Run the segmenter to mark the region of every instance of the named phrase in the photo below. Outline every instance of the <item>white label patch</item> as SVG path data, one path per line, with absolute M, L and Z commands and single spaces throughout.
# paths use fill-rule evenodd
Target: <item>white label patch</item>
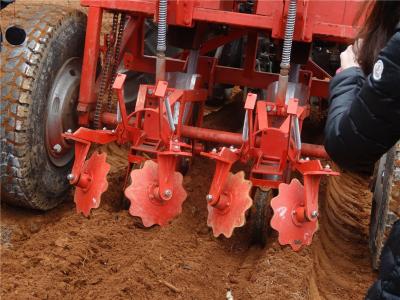
M 382 61 L 380 60 L 378 60 L 375 64 L 373 68 L 373 77 L 375 80 L 379 80 L 381 79 L 384 68 L 384 65 Z

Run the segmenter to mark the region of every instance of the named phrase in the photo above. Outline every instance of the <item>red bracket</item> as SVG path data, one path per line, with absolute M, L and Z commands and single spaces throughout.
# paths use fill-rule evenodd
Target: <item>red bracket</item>
M 176 164 L 178 156 L 192 157 L 191 152 L 184 151 L 180 148 L 186 148 L 191 149 L 191 146 L 184 143 L 179 142 L 177 138 L 170 141 L 169 150 L 167 151 L 157 152 L 158 171 L 159 170 L 158 176 L 159 186 L 159 195 L 161 199 L 165 200 L 169 200 L 173 194 L 174 178 L 176 171 Z
M 216 167 L 212 183 L 209 192 L 207 196 L 207 200 L 209 205 L 216 207 L 222 210 L 226 207 L 226 203 L 221 203 L 220 198 L 221 192 L 224 186 L 232 166 L 240 157 L 240 151 L 239 149 L 223 147 L 219 153 L 215 152 L 208 153 L 206 152 L 201 152 L 200 155 L 216 160 Z
M 294 167 L 296 169 L 303 175 L 304 179 L 304 183 L 305 201 L 304 206 L 299 208 L 298 210 L 301 210 L 305 213 L 300 213 L 300 211 L 296 214 L 298 222 L 310 221 L 316 219 L 318 216 L 318 196 L 320 180 L 323 175 L 329 175 L 336 176 L 341 175 L 337 172 L 333 172 L 330 168 L 323 168 L 319 160 L 301 160 L 295 164 Z

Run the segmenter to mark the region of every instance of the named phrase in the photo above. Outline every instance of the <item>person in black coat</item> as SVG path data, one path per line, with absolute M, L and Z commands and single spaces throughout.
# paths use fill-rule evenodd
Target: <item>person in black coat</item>
M 371 174 L 378 159 L 399 141 L 400 137 L 400 1 L 374 1 L 372 5 L 372 10 L 354 46 L 350 46 L 341 55 L 341 70 L 332 80 L 330 86 L 330 106 L 325 131 L 325 147 L 332 160 L 345 169 L 364 174 Z M 381 254 L 381 263 L 378 279 L 369 290 L 365 299 L 369 300 L 386 299 L 400 299 L 400 220 L 393 225 L 392 230 Z

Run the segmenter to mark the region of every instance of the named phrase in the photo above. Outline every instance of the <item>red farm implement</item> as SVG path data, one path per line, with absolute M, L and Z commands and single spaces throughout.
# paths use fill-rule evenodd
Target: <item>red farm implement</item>
M 180 214 L 187 194 L 183 186 L 183 172 L 195 155 L 215 161 L 215 170 L 208 193 L 204 195 L 208 210 L 208 223 L 215 236 L 231 237 L 234 229 L 244 225 L 251 207 L 262 217 L 270 205 L 274 213 L 269 223 L 279 234 L 279 243 L 289 245 L 295 250 L 310 244 L 318 226 L 318 194 L 321 177 L 339 175 L 318 159 L 329 159 L 323 146 L 302 141 L 304 122 L 314 111 L 320 119 L 327 106 L 329 80 L 337 67 L 340 52 L 355 36 L 356 28 L 352 25 L 361 3 L 353 0 L 330 1 L 304 0 L 233 1 L 157 0 L 81 0 L 82 6 L 87 7 L 87 21 L 82 62 L 77 58 L 80 54 L 71 54 L 52 81 L 53 87 L 47 92 L 50 96 L 46 118 L 45 148 L 53 165 L 68 169 L 63 176 L 74 186 L 77 211 L 88 217 L 91 209 L 99 207 L 102 194 L 108 189 L 107 174 L 110 168 L 105 153 L 95 152 L 87 158 L 91 145 L 115 143 L 129 147 L 124 194 L 130 203 L 129 214 L 142 218 L 143 226 L 166 225 Z M 216 96 L 218 88 L 226 91 L 234 86 L 240 87 L 243 93 L 242 131 L 232 132 L 204 127 L 203 117 L 208 103 Z M 25 195 L 20 204 L 36 208 L 47 209 L 39 202 L 25 203 L 28 196 L 18 173 L 7 182 L 15 184 L 6 192 L 13 195 Z M 230 169 L 236 163 L 246 164 L 251 169 L 233 174 Z M 14 155 L 7 160 L 7 168 L 19 171 Z M 112 15 L 112 26 L 105 27 L 105 14 Z M 64 119 L 65 114 L 76 115 L 74 123 Z M 73 51 L 75 42 L 72 37 L 66 51 Z M 77 25 L 83 16 L 71 15 Z M 32 51 L 41 51 L 42 40 Z M 57 34 L 69 34 L 57 27 Z M 261 225 L 259 234 L 265 234 Z M 69 107 L 66 99 L 72 99 Z M 41 186 L 51 186 L 45 182 Z
M 72 171 L 68 176 L 70 183 L 76 186 L 75 199 L 77 210 L 87 216 L 91 209 L 99 206 L 101 195 L 107 188 L 106 174 L 109 168 L 104 154 L 95 153 L 86 161 L 91 143 L 104 144 L 114 142 L 131 145 L 127 162 L 134 167 L 125 194 L 131 203 L 129 213 L 141 218 L 145 226 L 164 225 L 179 215 L 186 197 L 179 166 L 182 161 L 190 161 L 196 154 L 214 160 L 216 164 L 213 178 L 208 194 L 204 195 L 208 209 L 208 224 L 216 235 L 231 236 L 234 228 L 244 225 L 247 211 L 252 207 L 251 188 L 279 189 L 278 195 L 271 199 L 271 192 L 263 201 L 270 202 L 274 212 L 270 225 L 279 232 L 279 242 L 297 250 L 303 245 L 309 245 L 317 228 L 319 183 L 323 175 L 339 175 L 315 158 L 328 158 L 322 146 L 302 143 L 301 136 L 303 121 L 310 115 L 310 98 L 327 98 L 330 75 L 309 58 L 311 43 L 315 39 L 344 43 L 352 39 L 355 33 L 352 23 L 360 3 L 349 1 L 113 1 L 83 0 L 81 5 L 88 6 L 88 20 L 78 108 L 80 129 L 65 133 L 64 138 L 75 141 L 75 161 Z M 213 87 L 217 84 L 228 84 L 267 91 L 265 99 L 255 92 L 246 92 L 244 104 L 245 113 L 242 133 L 202 128 L 206 98 L 212 97 Z M 259 41 L 267 36 L 271 40 L 277 40 L 281 50 L 280 70 L 276 73 L 263 71 L 257 68 Z M 124 92 L 127 76 L 121 69 L 155 74 L 154 84 L 140 84 L 133 112 L 128 112 Z M 238 38 L 244 38 L 244 60 L 240 67 L 219 65 L 218 55 L 208 55 Z M 157 22 L 157 50 L 155 56 L 144 55 L 144 21 L 149 18 Z M 113 30 L 105 35 L 103 45 L 101 37 L 102 13 L 111 10 L 114 14 Z M 251 170 L 246 179 L 244 172 L 231 173 L 231 166 L 238 161 L 251 164 Z M 167 57 L 167 31 L 181 51 L 173 57 Z M 299 63 L 291 65 L 292 44 L 303 50 L 296 53 Z M 295 171 L 302 175 L 304 185 L 290 176 Z M 101 75 L 97 77 L 99 57 L 103 57 Z M 217 143 L 219 147 L 207 149 L 207 142 Z M 223 26 L 222 33 L 215 33 L 216 28 Z M 112 105 L 113 95 L 116 95 L 117 105 Z M 95 129 L 88 129 L 92 123 Z

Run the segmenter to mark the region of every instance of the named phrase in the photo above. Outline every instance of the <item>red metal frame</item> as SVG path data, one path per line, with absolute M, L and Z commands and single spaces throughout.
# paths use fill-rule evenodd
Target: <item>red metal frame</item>
M 156 73 L 156 58 L 144 55 L 144 18 L 156 18 L 158 5 L 156 0 L 81 0 L 82 6 L 88 6 L 88 19 L 78 111 L 81 128 L 74 133 L 66 133 L 65 137 L 75 141 L 76 155 L 70 182 L 80 187 L 83 166 L 91 143 L 103 144 L 115 141 L 121 144 L 131 144 L 131 150 L 127 160 L 132 164 L 137 164 L 150 157 L 158 162 L 159 180 L 157 190 L 160 201 L 168 201 L 173 193 L 175 172 L 178 159 L 200 154 L 216 161 L 216 170 L 208 196 L 210 206 L 223 210 L 229 205 L 222 202 L 220 195 L 232 166 L 236 161 L 254 162 L 249 176 L 253 185 L 276 188 L 283 183 L 288 183 L 291 171 L 297 171 L 304 176 L 305 192 L 305 203 L 298 209 L 304 212 L 299 222 L 312 220 L 311 214 L 318 209 L 317 199 L 319 182 L 322 175 L 337 175 L 329 169 L 323 168 L 318 160 L 303 159 L 309 157 L 329 158 L 322 146 L 302 143 L 299 139 L 303 121 L 310 112 L 309 96 L 315 96 L 327 98 L 330 75 L 310 60 L 300 71 L 301 83 L 308 89 L 307 99 L 291 99 L 286 103 L 275 102 L 270 99 L 257 99 L 257 95 L 249 93 L 245 102 L 247 135 L 203 128 L 202 121 L 205 102 L 214 85 L 219 83 L 266 89 L 270 84 L 278 80 L 279 74 L 257 71 L 255 67 L 259 34 L 266 33 L 275 39 L 283 39 L 288 1 L 277 0 L 256 1 L 255 14 L 238 13 L 236 1 L 199 1 L 189 0 L 169 1 L 168 24 L 186 27 L 207 23 L 217 23 L 229 25 L 229 31 L 225 34 L 200 42 L 197 72 L 200 79 L 193 90 L 183 90 L 169 87 L 167 81 L 159 81 L 154 85 L 141 85 L 138 94 L 135 111 L 128 115 L 125 104 L 123 92 L 126 76 L 120 73 L 112 85 L 117 96 L 121 119 L 118 123 L 116 114 L 105 112 L 100 119 L 115 130 L 95 130 L 89 129 L 96 101 L 98 82 L 96 75 L 100 52 L 105 50 L 100 41 L 100 36 L 103 12 L 107 10 L 120 10 L 129 15 L 122 39 L 119 61 L 123 61 L 125 68 L 137 72 Z M 353 38 L 355 31 L 352 22 L 360 4 L 352 0 L 332 1 L 299 0 L 294 41 L 309 42 L 316 38 L 345 43 Z M 208 52 L 243 36 L 247 38 L 243 68 L 235 68 L 219 65 L 218 58 L 207 56 Z M 166 57 L 166 72 L 185 72 L 187 65 L 188 49 L 176 57 Z M 173 109 L 179 104 L 179 116 L 175 124 L 169 124 L 168 111 Z M 203 142 L 215 142 L 224 146 L 211 152 L 204 151 Z M 190 118 L 184 121 L 183 116 L 187 109 Z M 193 115 L 194 105 L 198 106 L 197 114 Z

